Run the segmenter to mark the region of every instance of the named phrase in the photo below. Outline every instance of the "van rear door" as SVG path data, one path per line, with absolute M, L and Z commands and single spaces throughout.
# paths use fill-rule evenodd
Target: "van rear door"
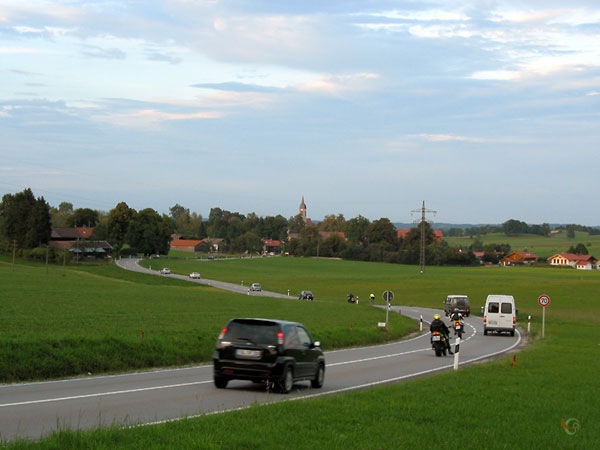
M 513 329 L 513 306 L 512 302 L 508 301 L 502 301 L 500 306 L 500 310 L 498 328 L 505 329 Z

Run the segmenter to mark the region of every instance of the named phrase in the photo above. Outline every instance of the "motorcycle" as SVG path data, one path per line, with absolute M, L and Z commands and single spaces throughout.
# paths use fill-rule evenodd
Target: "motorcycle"
M 454 328 L 455 335 L 458 335 L 462 340 L 462 338 L 464 331 L 464 322 L 461 320 L 454 320 L 453 328 Z
M 447 351 L 446 338 L 441 332 L 433 331 L 431 337 L 431 343 L 437 357 L 439 357 L 443 355 L 446 356 Z
M 352 294 L 348 294 L 348 295 L 347 299 L 348 303 L 358 303 L 358 297 L 356 297 Z

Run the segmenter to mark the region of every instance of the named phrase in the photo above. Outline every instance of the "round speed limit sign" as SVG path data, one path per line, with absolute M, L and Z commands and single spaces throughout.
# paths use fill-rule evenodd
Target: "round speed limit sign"
M 541 295 L 538 299 L 538 304 L 539 302 L 540 306 L 545 307 L 549 305 L 550 304 L 550 300 L 549 296 L 545 295 Z

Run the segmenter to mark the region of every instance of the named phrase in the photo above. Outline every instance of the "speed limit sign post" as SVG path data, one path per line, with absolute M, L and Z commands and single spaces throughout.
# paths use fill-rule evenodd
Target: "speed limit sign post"
M 389 313 L 390 308 L 392 300 L 394 299 L 394 294 L 391 290 L 387 290 L 382 295 L 383 299 L 386 303 L 386 330 L 388 329 Z
M 542 308 L 543 313 L 542 316 L 542 338 L 544 338 L 545 334 L 545 314 L 546 308 L 550 303 L 550 297 L 547 295 L 540 295 L 538 299 L 538 302 Z

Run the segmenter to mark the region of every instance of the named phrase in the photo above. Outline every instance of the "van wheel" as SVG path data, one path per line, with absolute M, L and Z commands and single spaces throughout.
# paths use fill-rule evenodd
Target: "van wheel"
M 311 381 L 311 386 L 314 388 L 320 388 L 323 386 L 324 380 L 324 372 L 325 372 L 323 364 L 319 364 L 315 378 Z
M 484 327 L 484 333 L 483 331 L 484 335 L 486 335 L 488 334 L 487 328 Z
M 510 336 L 514 336 L 515 332 L 514 330 L 511 330 L 510 334 L 512 335 Z
M 279 388 L 281 392 L 286 394 L 290 392 L 293 386 L 293 370 L 289 365 L 285 367 L 284 372 L 279 383 Z

